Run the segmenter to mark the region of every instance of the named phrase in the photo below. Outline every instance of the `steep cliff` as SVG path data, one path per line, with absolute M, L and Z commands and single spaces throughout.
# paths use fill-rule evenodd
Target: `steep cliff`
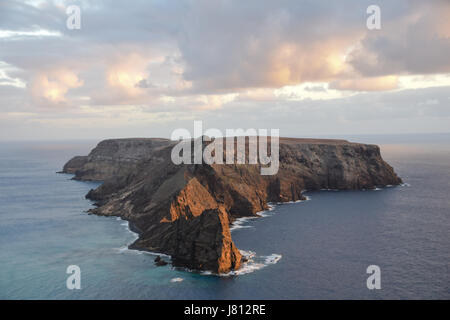
M 103 181 L 116 176 L 127 174 L 134 169 L 139 161 L 152 157 L 152 153 L 159 148 L 169 145 L 171 141 L 167 139 L 153 138 L 136 138 L 132 139 L 111 139 L 102 141 L 92 150 L 88 156 L 77 156 L 73 158 L 65 164 L 62 172 L 67 173 L 75 174 L 74 179 L 88 181 L 88 180 Z
M 162 139 L 123 139 L 102 141 L 87 157 L 75 157 L 64 166 L 63 172 L 75 174 L 75 179 L 105 181 L 100 187 L 89 192 L 86 197 L 96 201 L 97 207 L 90 211 L 97 215 L 119 216 L 128 221 L 139 234 L 139 238 L 129 247 L 172 255 L 172 265 L 201 270 L 210 270 L 221 274 L 238 268 L 241 264 L 241 255 L 231 239 L 229 224 L 238 217 L 257 215 L 259 211 L 267 209 L 269 202 L 284 202 L 304 199 L 302 192 L 306 190 L 335 189 L 369 189 L 382 186 L 400 184 L 401 180 L 381 157 L 378 146 L 353 143 L 342 140 L 327 140 L 280 138 L 279 158 L 280 162 L 278 173 L 272 176 L 260 175 L 260 164 L 189 164 L 175 165 L 171 160 L 171 152 L 175 142 Z

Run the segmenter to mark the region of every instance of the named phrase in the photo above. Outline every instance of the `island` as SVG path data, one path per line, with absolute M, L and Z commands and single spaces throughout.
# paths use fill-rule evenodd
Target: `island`
M 90 190 L 85 197 L 94 201 L 96 206 L 88 212 L 96 215 L 117 216 L 128 221 L 132 230 L 140 236 L 128 248 L 170 255 L 172 266 L 195 270 L 206 270 L 218 274 L 228 273 L 241 267 L 245 260 L 231 238 L 230 226 L 237 218 L 258 216 L 258 212 L 267 210 L 271 203 L 305 200 L 304 192 L 324 189 L 347 190 L 361 190 L 402 184 L 401 180 L 390 165 L 383 160 L 378 146 L 350 142 L 345 140 L 317 139 L 279 138 L 279 169 L 276 175 L 260 175 L 261 164 L 174 164 L 171 160 L 171 150 L 178 141 L 156 138 L 132 138 L 127 139 L 113 139 L 101 141 L 87 156 L 76 156 L 65 164 L 62 172 L 74 175 L 73 179 L 85 181 L 103 181 L 98 188 Z

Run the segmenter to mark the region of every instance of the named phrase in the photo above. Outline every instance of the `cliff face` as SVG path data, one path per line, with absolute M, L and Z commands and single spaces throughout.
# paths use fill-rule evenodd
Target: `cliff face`
M 107 140 L 102 142 L 86 157 L 75 157 L 64 166 L 63 172 L 75 174 L 75 179 L 105 181 L 100 187 L 89 192 L 87 197 L 97 202 L 97 207 L 90 211 L 95 214 L 121 217 L 129 221 L 134 229 L 139 232 L 139 238 L 129 247 L 172 255 L 172 265 L 222 273 L 237 269 L 241 264 L 241 255 L 231 239 L 229 224 L 238 217 L 257 215 L 257 212 L 268 209 L 268 203 L 300 200 L 305 199 L 301 191 L 327 189 L 367 189 L 383 186 L 400 184 L 401 180 L 381 157 L 379 148 L 374 145 L 352 143 L 342 140 L 320 140 L 280 138 L 280 164 L 278 174 L 271 176 L 260 175 L 260 164 L 222 164 L 174 165 L 171 160 L 171 150 L 175 143 L 168 140 L 158 139 L 139 139 Z
M 86 180 L 103 181 L 116 176 L 127 174 L 134 169 L 139 161 L 150 158 L 153 152 L 159 148 L 166 146 L 170 144 L 170 140 L 166 139 L 150 138 L 140 138 L 138 139 L 114 139 L 101 141 L 90 153 L 88 156 L 76 156 L 66 163 L 62 172 L 67 173 L 75 174 L 74 180 Z

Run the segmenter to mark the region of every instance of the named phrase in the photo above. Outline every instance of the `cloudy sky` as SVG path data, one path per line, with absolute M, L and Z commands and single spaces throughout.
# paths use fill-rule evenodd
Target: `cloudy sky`
M 283 1 L 241 0 L 110 1 L 106 0 L 76 1 L 0 0 L 0 139 L 72 139 L 152 136 L 169 137 L 174 129 L 182 127 L 192 129 L 194 120 L 204 120 L 204 127 L 227 128 L 279 128 L 281 136 L 301 136 L 379 133 L 412 133 L 449 132 L 450 116 L 450 1 L 365 0 L 334 1 L 302 0 Z M 381 9 L 381 30 L 368 30 L 366 7 L 376 3 Z M 66 25 L 66 8 L 77 4 L 81 10 L 81 29 L 69 30 Z

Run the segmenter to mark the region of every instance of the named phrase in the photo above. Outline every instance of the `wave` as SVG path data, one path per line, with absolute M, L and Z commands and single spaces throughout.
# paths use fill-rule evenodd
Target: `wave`
M 122 226 L 125 226 L 127 231 L 132 234 L 134 238 L 133 241 L 133 242 L 139 238 L 139 237 L 138 233 L 135 232 L 130 229 L 129 221 L 124 220 L 124 223 L 121 223 Z
M 231 224 L 230 228 L 230 232 L 231 232 L 237 229 L 248 228 L 252 228 L 252 226 L 246 226 L 242 224 L 244 224 L 248 221 L 259 217 L 253 216 L 255 217 L 244 217 L 238 218 Z
M 302 195 L 306 198 L 303 200 L 304 199 L 300 200 L 291 201 L 283 202 L 276 202 L 275 205 L 291 204 L 304 202 L 307 201 L 311 200 L 311 197 L 310 196 Z
M 253 226 L 243 225 L 247 222 L 251 220 L 263 217 L 266 217 L 272 214 L 269 213 L 274 210 L 275 206 L 274 204 L 270 203 L 268 205 L 268 209 L 266 210 L 261 211 L 257 212 L 254 216 L 242 217 L 238 218 L 234 221 L 233 222 L 230 227 L 230 232 L 238 229 L 249 228 L 253 228 Z
M 259 218 L 264 217 L 272 216 L 275 212 L 272 212 L 276 207 L 278 205 L 290 204 L 299 203 L 311 200 L 311 196 L 305 196 L 304 194 L 305 198 L 304 200 L 300 200 L 284 202 L 268 203 L 268 209 L 266 210 L 260 211 L 255 214 L 255 216 L 237 218 L 231 225 L 230 230 L 231 231 L 238 229 L 247 228 L 253 228 L 253 226 L 243 225 L 247 222 L 251 220 Z
M 266 266 L 275 264 L 282 258 L 282 254 L 273 254 L 266 256 L 257 256 L 255 252 L 251 251 L 240 250 L 241 254 L 248 260 L 243 264 L 239 270 L 232 271 L 226 274 L 221 274 L 222 277 L 241 275 L 251 273 L 266 267 Z
M 184 267 L 173 267 L 174 270 L 196 273 L 205 276 L 213 276 L 226 277 L 242 275 L 254 272 L 263 268 L 267 266 L 275 264 L 282 258 L 282 254 L 273 254 L 265 256 L 257 256 L 255 252 L 251 251 L 239 250 L 240 252 L 246 260 L 238 270 L 231 271 L 227 273 L 218 274 L 210 271 L 203 271 L 195 270 Z
M 282 257 L 282 255 L 280 254 L 271 254 L 273 255 L 266 256 L 265 261 L 265 262 L 267 265 L 270 264 L 276 264 Z
M 376 187 L 372 189 L 362 189 L 362 191 L 378 191 L 390 188 L 393 188 L 397 186 L 404 187 L 408 187 L 412 186 L 408 183 L 403 183 L 399 185 L 387 185 L 383 187 Z
M 113 248 L 119 253 L 131 253 L 140 255 L 145 254 L 151 255 L 154 256 L 160 256 L 166 258 L 171 259 L 171 256 L 166 254 L 148 251 L 132 249 L 129 249 L 128 246 L 130 245 L 139 238 L 139 234 L 135 232 L 130 229 L 129 225 L 129 221 L 123 220 L 123 219 L 119 217 L 115 220 L 121 220 L 125 221 L 120 225 L 126 227 L 126 230 L 134 236 L 134 238 L 130 244 L 119 248 Z
M 405 187 L 410 187 L 412 186 L 408 183 L 403 183 L 401 184 L 400 185 L 400 186 Z
M 174 278 L 173 278 L 169 281 L 173 283 L 180 282 L 181 282 L 185 279 L 178 277 Z
M 129 253 L 140 255 L 145 254 L 153 256 L 159 256 L 162 258 L 172 259 L 171 258 L 171 256 L 166 254 L 156 252 L 146 251 L 134 249 L 129 249 L 127 244 L 125 246 L 118 248 L 114 248 L 114 249 L 118 254 Z

